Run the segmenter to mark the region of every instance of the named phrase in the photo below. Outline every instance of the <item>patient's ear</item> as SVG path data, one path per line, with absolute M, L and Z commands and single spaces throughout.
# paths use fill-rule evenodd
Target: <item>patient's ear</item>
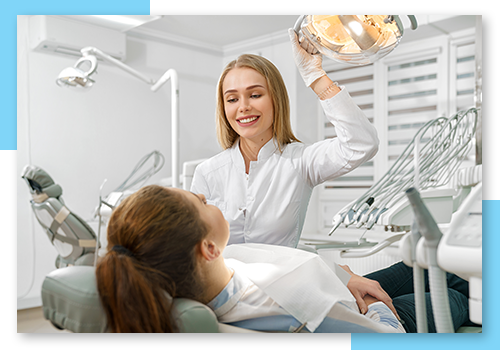
M 221 252 L 218 246 L 213 241 L 206 239 L 204 239 L 200 244 L 200 252 L 203 257 L 208 261 L 211 261 L 216 259 L 220 256 Z

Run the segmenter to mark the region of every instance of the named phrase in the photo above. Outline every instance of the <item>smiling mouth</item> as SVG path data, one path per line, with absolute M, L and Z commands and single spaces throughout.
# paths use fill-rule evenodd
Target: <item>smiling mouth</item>
M 260 117 L 258 116 L 250 116 L 252 117 L 247 117 L 237 120 L 238 123 L 243 124 L 247 124 L 251 123 L 255 121 Z

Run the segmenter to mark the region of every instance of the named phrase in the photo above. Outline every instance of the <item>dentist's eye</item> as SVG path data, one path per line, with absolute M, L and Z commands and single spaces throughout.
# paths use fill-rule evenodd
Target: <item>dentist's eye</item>
M 230 103 L 234 103 L 238 100 L 235 98 L 231 98 L 233 99 L 229 99 L 225 102 Z
M 251 97 L 252 98 L 256 99 L 257 98 L 261 97 L 261 95 L 259 94 L 252 94 Z

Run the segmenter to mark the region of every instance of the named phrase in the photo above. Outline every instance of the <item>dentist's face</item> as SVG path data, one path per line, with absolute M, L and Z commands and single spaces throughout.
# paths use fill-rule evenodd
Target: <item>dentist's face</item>
M 268 88 L 266 80 L 262 75 L 253 69 L 249 68 L 235 68 L 228 72 L 223 82 L 223 87 L 224 107 L 227 119 L 231 126 L 240 137 L 260 143 L 269 141 L 273 135 L 272 127 L 273 123 L 273 109 L 272 100 Z

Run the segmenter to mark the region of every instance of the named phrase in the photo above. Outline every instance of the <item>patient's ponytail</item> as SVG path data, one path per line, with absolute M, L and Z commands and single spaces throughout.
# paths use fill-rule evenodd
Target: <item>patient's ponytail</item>
M 100 260 L 96 269 L 97 283 L 101 301 L 107 316 L 109 332 L 178 332 L 177 326 L 171 317 L 171 297 L 182 297 L 200 300 L 203 289 L 196 264 L 195 247 L 207 235 L 207 229 L 192 204 L 182 198 L 180 194 L 159 186 L 147 186 L 125 200 L 114 211 L 108 226 L 108 253 Z
M 101 298 L 107 314 L 109 331 L 122 333 L 141 332 L 172 332 L 176 330 L 170 318 L 170 301 L 165 293 L 156 285 L 149 281 L 148 271 L 143 271 L 138 263 L 132 257 L 113 251 L 107 254 L 97 267 L 98 285 Z

